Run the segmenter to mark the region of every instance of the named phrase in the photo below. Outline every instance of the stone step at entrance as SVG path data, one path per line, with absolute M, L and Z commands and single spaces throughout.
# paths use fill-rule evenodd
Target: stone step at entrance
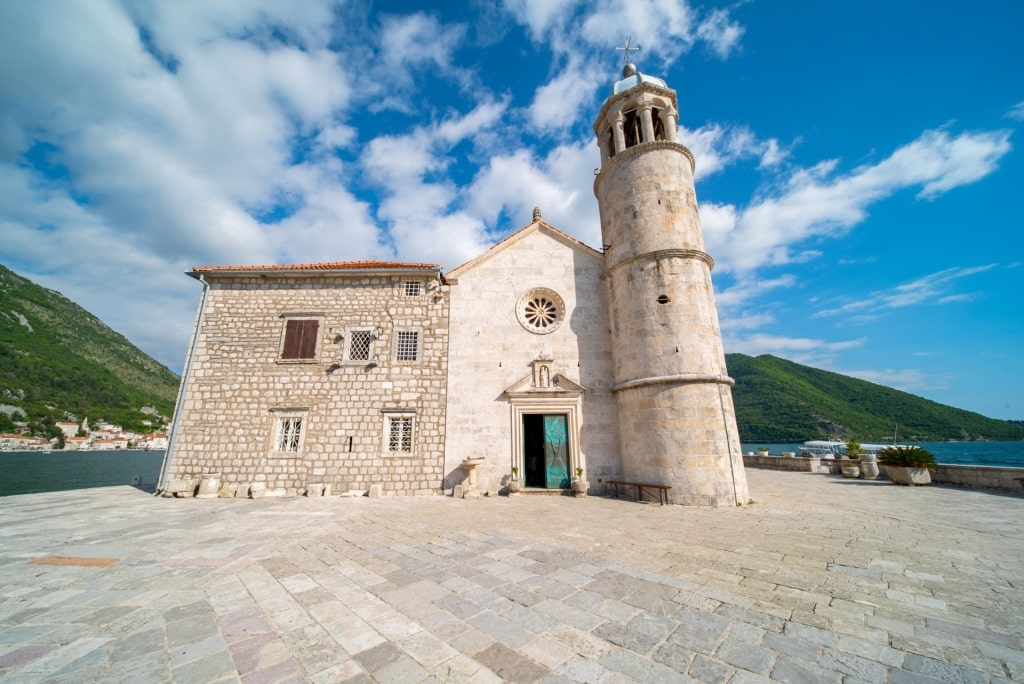
M 548 496 L 572 496 L 572 491 L 568 488 L 563 489 L 553 488 L 534 488 L 524 487 L 521 491 L 521 495 Z

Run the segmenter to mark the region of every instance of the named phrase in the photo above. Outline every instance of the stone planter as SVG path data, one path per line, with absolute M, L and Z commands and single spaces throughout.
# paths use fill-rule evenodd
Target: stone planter
M 507 489 L 509 496 L 517 496 L 521 493 L 522 489 L 522 485 L 521 481 L 517 479 L 513 479 L 508 482 Z
M 858 478 L 860 475 L 860 469 L 857 463 L 843 463 L 841 466 L 841 471 L 844 478 Z
M 914 486 L 927 485 L 931 483 L 930 469 L 924 468 L 915 468 L 907 467 L 887 466 L 886 468 L 889 479 L 895 484 Z
M 219 473 L 204 473 L 200 481 L 198 491 L 194 498 L 206 499 L 204 498 L 218 498 L 221 485 L 221 477 Z
M 873 454 L 868 455 L 864 455 L 860 456 L 859 467 L 862 479 L 874 479 L 878 477 L 880 471 L 877 461 L 877 457 Z
M 581 479 L 577 479 L 572 482 L 571 487 L 574 496 L 579 497 L 586 497 L 589 489 L 589 481 Z

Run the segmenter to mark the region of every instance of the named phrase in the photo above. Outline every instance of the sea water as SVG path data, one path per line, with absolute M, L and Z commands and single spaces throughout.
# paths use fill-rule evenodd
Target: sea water
M 945 464 L 1024 468 L 1024 441 L 1010 442 L 901 442 L 901 444 L 920 446 L 931 452 L 938 463 Z M 757 452 L 758 448 L 768 448 L 771 455 L 780 455 L 785 452 L 799 453 L 800 444 L 783 444 L 743 443 L 742 447 L 743 453 Z
M 155 485 L 164 456 L 164 451 L 115 451 L 0 452 L 0 496 L 129 484 L 138 476 L 144 488 L 152 489 Z M 939 442 L 917 444 L 932 452 L 939 463 L 1024 468 L 1024 442 Z M 799 453 L 800 444 L 779 444 L 745 443 L 742 447 L 743 453 L 756 452 L 761 447 L 767 447 L 772 455 L 780 455 L 785 452 Z
M 117 485 L 130 485 L 137 476 L 142 485 L 152 490 L 157 480 L 164 452 L 155 450 L 112 450 L 108 451 L 56 451 L 48 452 L 34 451 L 28 452 L 0 451 L 0 496 L 53 491 L 59 491 Z

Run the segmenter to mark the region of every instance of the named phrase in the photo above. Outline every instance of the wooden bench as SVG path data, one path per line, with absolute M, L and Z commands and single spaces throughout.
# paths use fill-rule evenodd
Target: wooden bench
M 612 487 L 612 496 L 617 499 L 619 495 L 619 487 L 636 487 L 636 499 L 638 502 L 642 501 L 643 491 L 648 490 L 656 491 L 659 503 L 663 505 L 668 502 L 668 491 L 672 486 L 665 485 L 618 480 L 607 480 L 606 483 Z

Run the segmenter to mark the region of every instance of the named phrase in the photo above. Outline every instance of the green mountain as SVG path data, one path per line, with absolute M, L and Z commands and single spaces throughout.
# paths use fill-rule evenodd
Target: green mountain
M 741 354 L 726 354 L 729 375 L 736 380 L 733 394 L 741 440 L 745 442 L 796 443 L 811 439 L 855 439 L 861 442 L 890 442 L 898 429 L 899 441 L 984 440 L 1024 440 L 1024 426 L 1019 422 L 996 420 L 971 412 L 947 406 L 904 392 L 839 374 L 812 368 L 769 355 L 752 357 Z
M 159 430 L 165 427 L 163 417 L 171 417 L 179 381 L 178 376 L 141 351 L 94 316 L 56 292 L 39 286 L 0 265 L 0 433 L 13 430 L 12 421 L 28 421 L 34 435 L 57 436 L 54 423 L 59 420 L 88 418 L 90 422 L 101 419 L 139 431 Z

